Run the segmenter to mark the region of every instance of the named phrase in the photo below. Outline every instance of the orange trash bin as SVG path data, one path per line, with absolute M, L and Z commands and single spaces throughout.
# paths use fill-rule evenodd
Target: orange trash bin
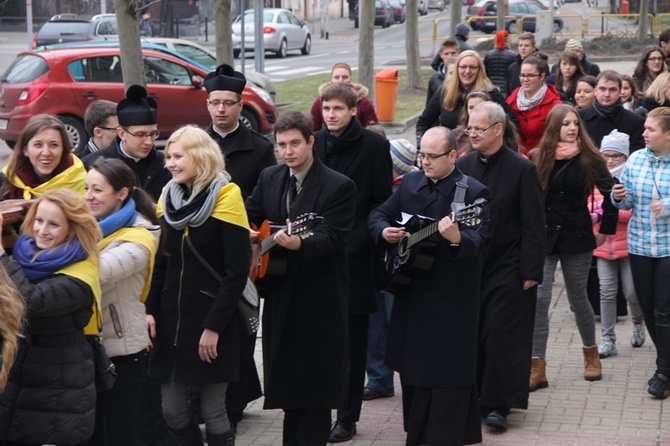
M 386 68 L 375 75 L 376 85 L 376 111 L 380 122 L 391 122 L 395 119 L 397 98 L 398 80 L 398 70 L 394 68 Z
M 621 14 L 629 14 L 629 3 L 627 0 L 623 0 L 621 3 Z

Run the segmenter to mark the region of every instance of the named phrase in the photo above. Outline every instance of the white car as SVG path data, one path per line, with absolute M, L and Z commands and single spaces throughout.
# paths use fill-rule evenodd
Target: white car
M 285 9 L 273 8 L 264 8 L 263 13 L 263 42 L 265 50 L 274 52 L 280 58 L 286 57 L 287 51 L 300 50 L 303 55 L 311 53 L 311 37 L 306 23 L 298 18 L 291 12 Z M 254 22 L 254 9 L 244 11 L 245 30 L 244 51 L 253 51 L 255 47 Z M 234 56 L 238 57 L 241 50 L 241 15 L 234 22 L 232 26 L 233 33 L 232 38 Z
M 157 45 L 162 45 L 206 67 L 211 71 L 215 70 L 217 66 L 215 54 L 205 47 L 193 41 L 182 39 L 155 37 L 147 38 L 143 36 L 142 40 Z M 273 102 L 276 100 L 276 90 L 272 82 L 269 77 L 256 71 L 246 70 L 244 74 L 248 81 L 267 91 L 270 95 Z

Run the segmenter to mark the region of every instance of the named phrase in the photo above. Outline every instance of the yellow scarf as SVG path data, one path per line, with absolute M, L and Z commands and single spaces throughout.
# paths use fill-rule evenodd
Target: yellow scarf
M 144 287 L 140 296 L 140 302 L 145 302 L 149 293 L 154 266 L 155 258 L 158 246 L 158 242 L 148 229 L 143 227 L 127 227 L 119 229 L 102 240 L 98 242 L 98 246 L 101 252 L 111 243 L 117 240 L 136 243 L 146 248 L 150 252 L 149 269 L 145 281 Z
M 54 274 L 62 274 L 70 276 L 80 280 L 87 284 L 91 289 L 95 297 L 94 301 L 92 318 L 84 329 L 85 335 L 98 335 L 102 326 L 101 305 L 101 289 L 99 281 L 99 267 L 90 257 L 85 260 L 71 264 L 55 272 Z
M 72 154 L 73 160 L 73 165 L 54 177 L 38 186 L 33 188 L 24 184 L 22 180 L 16 175 L 12 178 L 8 180 L 12 185 L 19 189 L 23 190 L 23 199 L 30 199 L 37 198 L 46 191 L 61 188 L 68 188 L 73 190 L 83 197 L 84 193 L 84 185 L 87 172 L 81 160 Z M 7 177 L 7 165 L 3 169 L 3 174 Z
M 244 202 L 241 198 L 241 193 L 239 187 L 233 183 L 229 183 L 220 189 L 216 204 L 212 213 L 213 218 L 239 226 L 245 229 L 250 230 L 246 210 L 244 206 Z M 163 195 L 162 193 L 157 204 L 157 214 L 159 218 L 163 216 L 164 212 L 162 204 L 163 202 Z

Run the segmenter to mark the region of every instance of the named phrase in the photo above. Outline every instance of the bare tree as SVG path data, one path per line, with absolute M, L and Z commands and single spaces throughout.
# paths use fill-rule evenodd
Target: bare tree
M 114 4 L 119 34 L 119 42 L 121 58 L 121 65 L 124 83 L 126 89 L 131 85 L 136 84 L 146 86 L 140 41 L 139 27 L 137 17 L 136 0 L 114 0 Z
M 216 53 L 217 65 L 224 63 L 234 66 L 234 62 L 231 29 L 232 25 L 231 4 L 231 0 L 213 0 L 213 4 L 215 15 L 215 31 Z
M 406 51 L 407 75 L 407 90 L 423 89 L 423 80 L 421 74 L 421 68 L 419 42 L 418 25 L 418 5 L 417 0 L 407 0 L 406 7 L 407 14 L 406 25 L 405 47 Z
M 370 100 L 374 102 L 375 93 L 374 88 L 374 35 L 375 1 L 359 1 L 359 21 L 360 25 L 359 44 L 358 77 L 358 82 L 368 87 L 370 91 Z

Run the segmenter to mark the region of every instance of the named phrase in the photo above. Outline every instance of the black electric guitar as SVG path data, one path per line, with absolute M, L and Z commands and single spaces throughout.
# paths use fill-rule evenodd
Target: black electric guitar
M 406 233 L 401 240 L 386 251 L 383 257 L 385 272 L 382 282 L 383 290 L 393 293 L 403 290 L 411 284 L 417 271 L 428 271 L 433 267 L 436 249 L 440 239 L 437 235 L 439 222 L 431 218 L 414 215 L 407 220 L 403 225 L 406 229 Z M 481 215 L 489 203 L 483 198 L 479 198 L 472 204 L 465 206 L 456 212 L 452 212 L 449 216 L 454 223 L 460 223 L 469 226 L 477 226 L 481 224 Z
M 299 216 L 293 221 L 284 226 L 273 224 L 266 220 L 258 227 L 252 224 L 252 229 L 260 232 L 259 238 L 254 242 L 252 242 L 252 259 L 250 271 L 250 277 L 253 282 L 258 278 L 263 278 L 266 274 L 275 275 L 283 275 L 286 266 L 285 259 L 280 258 L 276 261 L 269 256 L 269 251 L 277 245 L 272 234 L 280 230 L 285 229 L 288 235 L 296 235 L 303 239 L 307 238 L 312 235 L 312 229 L 324 221 L 324 217 L 319 216 L 315 213 L 307 213 Z

